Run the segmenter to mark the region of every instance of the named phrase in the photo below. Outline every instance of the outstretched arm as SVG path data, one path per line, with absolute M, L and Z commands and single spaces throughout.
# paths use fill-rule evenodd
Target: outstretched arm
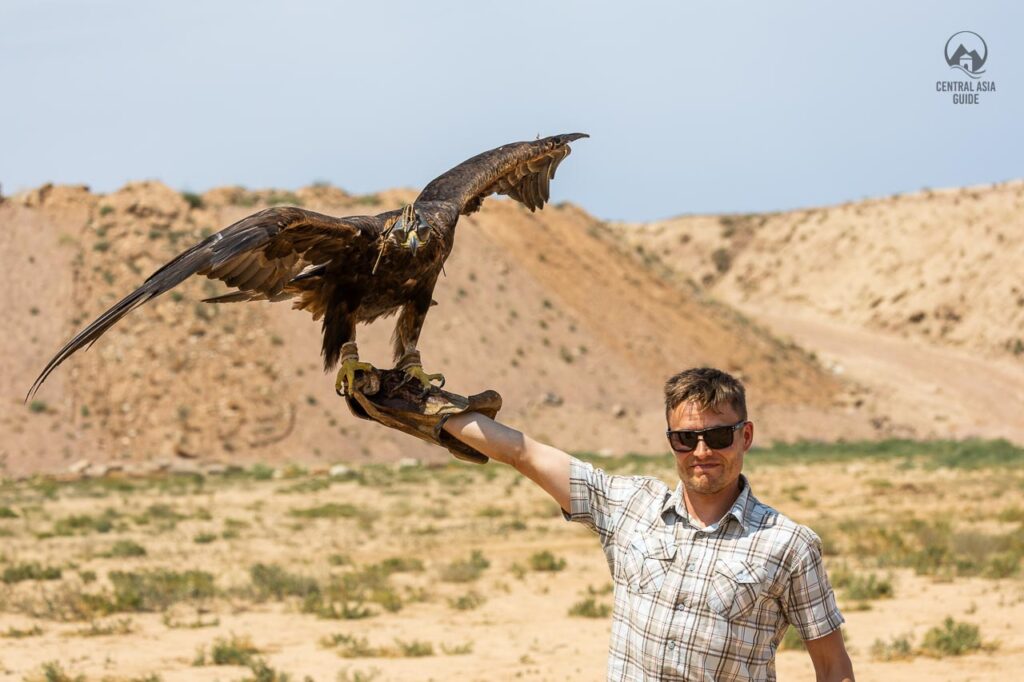
M 522 433 L 478 413 L 470 412 L 449 417 L 443 427 L 446 432 L 497 461 L 510 465 L 540 486 L 565 510 L 570 510 L 570 456 L 561 450 L 534 440 Z

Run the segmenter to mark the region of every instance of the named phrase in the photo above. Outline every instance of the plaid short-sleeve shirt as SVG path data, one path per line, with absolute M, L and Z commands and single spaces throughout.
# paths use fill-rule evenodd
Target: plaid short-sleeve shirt
M 722 520 L 705 528 L 692 523 L 683 501 L 681 484 L 673 491 L 657 478 L 612 475 L 574 458 L 571 467 L 571 509 L 565 518 L 585 524 L 599 535 L 614 581 L 614 603 L 608 673 L 608 681 L 667 680 L 715 681 L 775 680 L 774 655 L 788 625 L 792 624 L 803 639 L 815 639 L 831 633 L 844 622 L 822 564 L 820 539 L 810 530 L 755 499 L 746 478 L 741 476 L 742 492 Z

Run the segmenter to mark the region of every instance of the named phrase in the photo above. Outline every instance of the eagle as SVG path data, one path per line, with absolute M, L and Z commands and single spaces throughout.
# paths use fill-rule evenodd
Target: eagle
M 370 216 L 334 217 L 295 207 L 272 207 L 248 216 L 197 243 L 158 269 L 141 285 L 75 335 L 48 362 L 30 388 L 26 400 L 35 394 L 49 375 L 72 354 L 95 341 L 128 313 L 197 274 L 219 280 L 236 291 L 204 300 L 210 303 L 293 300 L 293 308 L 309 311 L 315 320 L 322 320 L 324 371 L 331 371 L 341 361 L 334 388 L 339 392 L 352 385 L 357 372 L 374 369 L 369 363 L 359 361 L 355 325 L 399 313 L 392 339 L 395 365 L 427 390 L 436 382 L 444 383 L 443 375 L 424 371 L 417 346 L 439 274 L 453 247 L 458 217 L 475 213 L 490 194 L 504 194 L 535 212 L 549 200 L 549 187 L 558 166 L 570 153 L 570 143 L 589 135 L 572 133 L 502 145 L 466 160 L 428 183 L 411 205 Z

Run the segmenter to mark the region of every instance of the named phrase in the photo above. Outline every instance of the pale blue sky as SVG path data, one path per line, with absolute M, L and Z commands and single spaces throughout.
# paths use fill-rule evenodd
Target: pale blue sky
M 292 189 L 321 179 L 358 193 L 396 186 L 418 187 L 462 159 L 505 142 L 561 132 L 587 131 L 593 138 L 578 142 L 553 185 L 553 200 L 572 200 L 604 219 L 651 219 L 683 213 L 772 210 L 831 203 L 934 187 L 994 182 L 1024 176 L 1024 4 L 1009 2 L 537 2 L 267 2 L 0 0 L 0 68 L 4 69 L 0 105 L 0 178 L 5 194 L 49 181 L 89 184 L 95 191 L 111 191 L 131 179 L 156 178 L 180 189 L 201 190 L 225 184 Z M 964 77 L 944 64 L 943 47 L 950 34 L 967 29 L 982 34 L 990 49 L 985 76 L 998 84 L 977 106 L 956 105 L 934 89 L 936 80 Z

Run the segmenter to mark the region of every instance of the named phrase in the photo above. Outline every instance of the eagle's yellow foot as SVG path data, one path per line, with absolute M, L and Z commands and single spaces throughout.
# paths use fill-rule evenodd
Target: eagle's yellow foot
M 421 365 L 417 364 L 413 364 L 403 368 L 403 370 L 409 377 L 417 380 L 422 386 L 425 392 L 432 388 L 435 380 L 439 381 L 436 387 L 440 388 L 444 386 L 445 381 L 445 377 L 440 373 L 429 374 L 424 371 Z
M 336 393 L 339 395 L 346 395 L 349 387 L 354 384 L 356 371 L 370 371 L 376 369 L 369 363 L 359 361 L 357 357 L 353 356 L 343 360 L 336 379 Z

